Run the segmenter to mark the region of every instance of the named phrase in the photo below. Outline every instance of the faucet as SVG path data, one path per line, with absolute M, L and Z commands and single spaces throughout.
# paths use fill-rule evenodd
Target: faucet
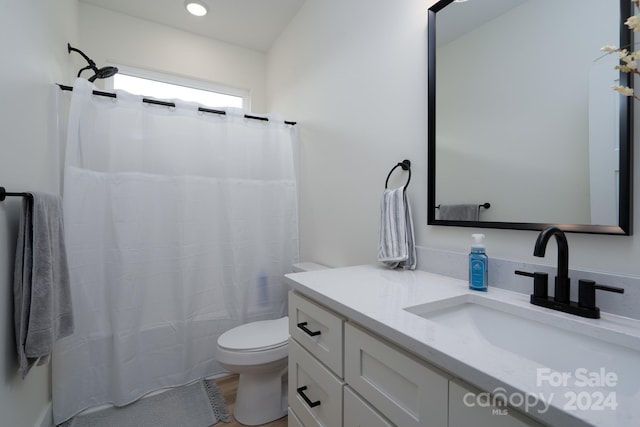
M 557 265 L 557 275 L 555 278 L 555 286 L 554 301 L 561 303 L 568 303 L 570 296 L 570 281 L 568 273 L 568 266 L 569 252 L 568 243 L 564 232 L 557 227 L 554 226 L 545 228 L 539 235 L 535 243 L 533 256 L 544 257 L 545 255 L 547 244 L 551 236 L 555 236 L 558 248 Z
M 580 316 L 595 319 L 600 318 L 600 310 L 595 304 L 595 290 L 601 290 L 619 293 L 624 293 L 624 289 L 610 286 L 600 285 L 591 280 L 579 280 L 579 291 L 578 302 L 570 301 L 570 279 L 568 273 L 568 266 L 569 252 L 568 243 L 564 232 L 555 226 L 550 226 L 541 231 L 536 241 L 533 255 L 539 257 L 544 257 L 550 236 L 555 236 L 558 248 L 557 274 L 555 278 L 555 292 L 553 298 L 548 296 L 548 274 L 541 272 L 532 273 L 516 270 L 515 274 L 531 277 L 534 279 L 534 291 L 530 298 L 531 304 Z

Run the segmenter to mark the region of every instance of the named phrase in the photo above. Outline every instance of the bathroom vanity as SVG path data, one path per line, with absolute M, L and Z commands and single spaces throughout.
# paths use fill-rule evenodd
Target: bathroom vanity
M 365 426 L 505 426 L 627 426 L 640 424 L 640 373 L 635 372 L 640 364 L 640 321 L 603 313 L 601 319 L 584 319 L 529 304 L 529 296 L 494 288 L 485 293 L 469 291 L 465 281 L 420 271 L 395 271 L 376 266 L 359 266 L 286 275 L 292 290 L 289 297 L 290 346 L 289 357 L 289 426 Z

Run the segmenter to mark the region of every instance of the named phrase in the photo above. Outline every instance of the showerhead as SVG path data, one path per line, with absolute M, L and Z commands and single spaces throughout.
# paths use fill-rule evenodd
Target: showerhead
M 95 81 L 95 79 L 105 79 L 111 77 L 119 72 L 117 67 L 110 66 L 106 66 L 101 68 L 93 71 L 96 73 L 91 77 L 88 80 L 91 82 Z
M 106 66 L 98 69 L 94 61 L 89 58 L 88 56 L 78 49 L 74 48 L 68 43 L 68 52 L 70 53 L 73 51 L 77 52 L 87 61 L 89 65 L 80 69 L 77 75 L 78 78 L 84 70 L 93 70 L 94 75 L 88 79 L 90 82 L 94 82 L 97 79 L 103 79 L 108 78 L 114 75 L 118 72 L 118 68 L 111 66 Z

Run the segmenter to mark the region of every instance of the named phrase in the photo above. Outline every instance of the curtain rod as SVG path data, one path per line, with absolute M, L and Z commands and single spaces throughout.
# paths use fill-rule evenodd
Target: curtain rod
M 167 106 L 168 107 L 176 107 L 175 103 L 164 101 L 157 100 L 149 98 L 143 98 L 143 102 L 155 105 Z M 203 112 L 224 115 L 226 115 L 226 112 L 222 110 L 211 109 L 202 107 L 198 107 L 198 111 Z M 95 90 L 93 92 L 94 95 L 109 97 L 111 98 L 115 98 L 118 96 L 114 93 Z M 263 117 L 245 114 L 244 117 L 249 119 L 253 119 L 263 121 L 269 121 L 268 117 Z M 73 87 L 61 84 L 57 84 L 61 90 L 69 91 L 73 91 Z M 291 121 L 284 121 L 285 124 L 292 125 L 296 125 L 297 122 Z

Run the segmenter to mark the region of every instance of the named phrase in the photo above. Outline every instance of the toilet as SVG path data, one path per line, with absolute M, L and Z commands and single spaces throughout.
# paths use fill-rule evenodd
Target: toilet
M 239 423 L 247 425 L 258 425 L 267 423 L 287 415 L 288 342 L 289 332 L 288 316 L 279 319 L 258 321 L 238 326 L 223 333 L 217 340 L 217 361 L 228 371 L 239 374 L 239 379 L 233 416 Z M 307 262 L 293 265 L 293 271 L 298 272 L 324 269 L 328 267 L 313 263 Z

